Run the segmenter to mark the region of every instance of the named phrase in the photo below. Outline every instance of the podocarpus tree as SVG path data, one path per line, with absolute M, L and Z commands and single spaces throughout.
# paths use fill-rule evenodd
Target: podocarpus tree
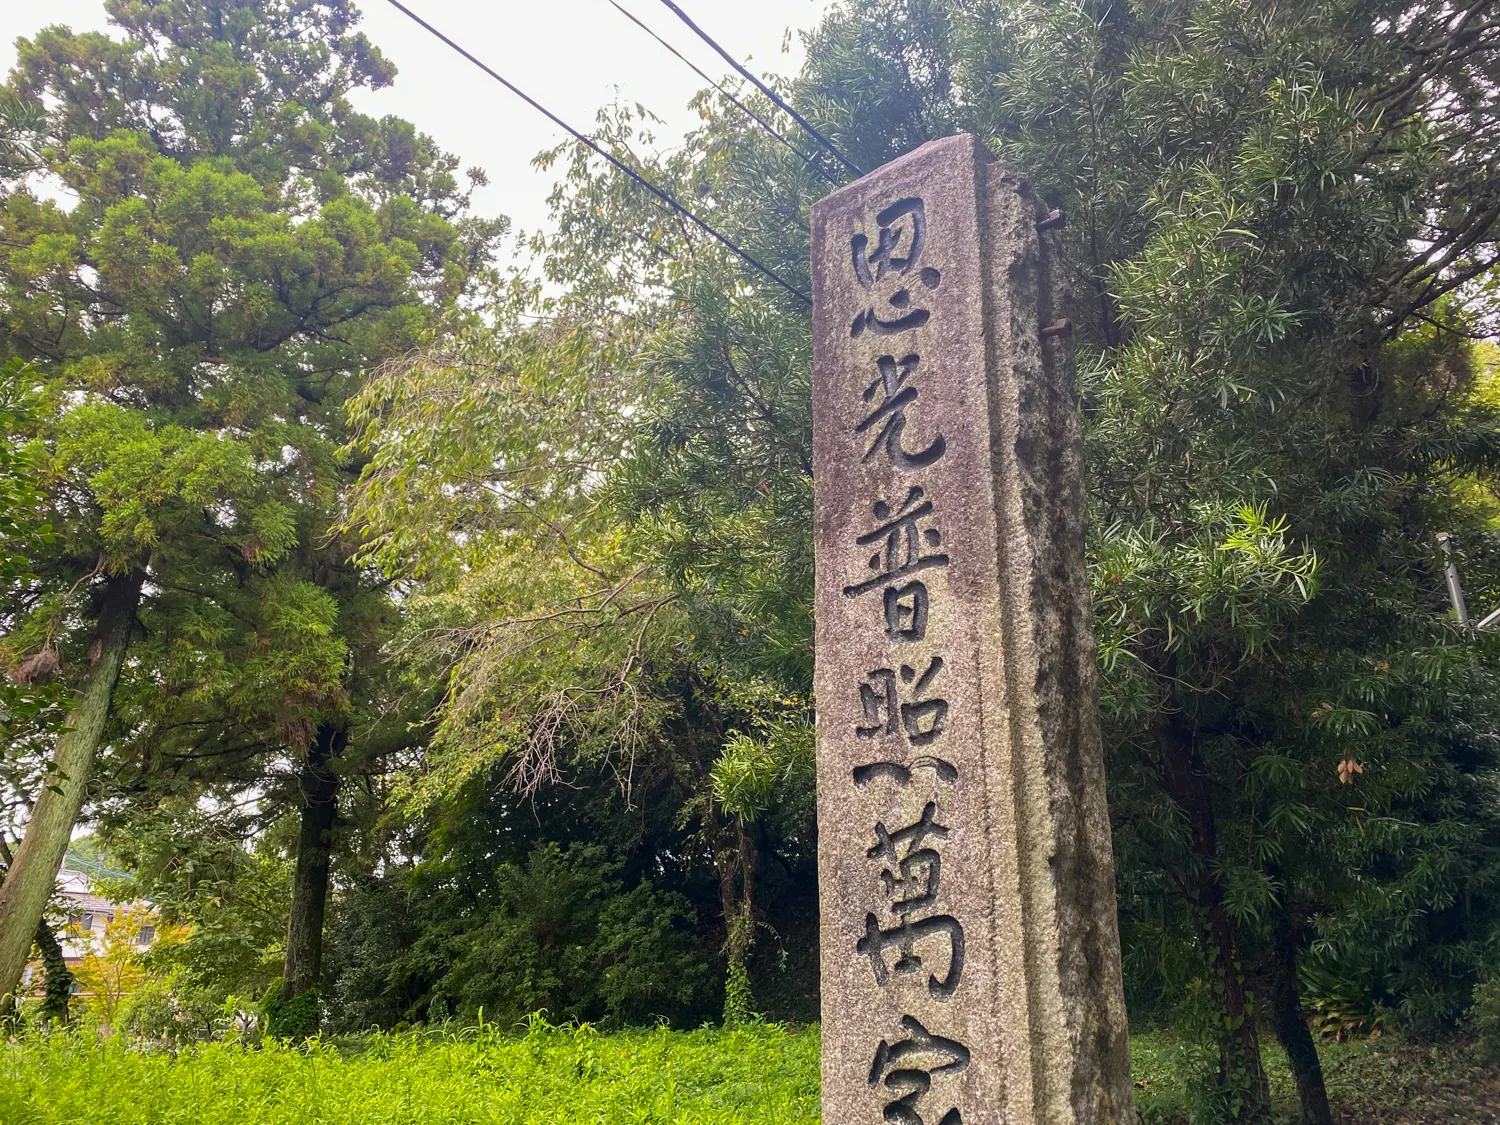
M 482 276 L 497 226 L 457 218 L 466 206 L 449 158 L 404 122 L 354 113 L 347 92 L 388 83 L 394 71 L 352 26 L 358 17 L 344 0 L 288 3 L 249 0 L 110 1 L 122 39 L 50 29 L 25 43 L 6 94 L 44 107 L 49 144 L 44 164 L 77 198 L 67 206 L 38 197 L 24 178 L 10 180 L 0 201 L 0 311 L 8 348 L 31 361 L 50 386 L 54 412 L 37 431 L 51 455 L 45 479 L 56 540 L 13 614 L 8 646 L 21 657 L 51 646 L 78 684 L 70 728 L 55 752 L 61 782 L 40 794 L 0 899 L 0 993 L 14 988 L 107 727 L 112 697 L 138 784 L 178 763 L 256 759 L 261 775 L 291 772 L 314 853 L 299 869 L 287 974 L 292 990 L 313 984 L 327 881 L 326 848 L 347 733 L 358 721 L 359 679 L 378 646 L 365 603 L 379 593 L 330 532 L 348 466 L 340 454 L 341 404 L 369 362 L 407 349 Z M 124 653 L 132 633 L 144 642 L 126 667 Z
M 1438 527 L 1475 526 L 1481 513 L 1463 506 L 1466 473 L 1488 470 L 1496 449 L 1494 418 L 1467 397 L 1465 286 L 1495 266 L 1497 121 L 1492 90 L 1500 26 L 1494 5 L 1049 5 L 982 3 L 858 5 L 866 18 L 833 18 L 814 40 L 808 90 L 833 100 L 823 119 L 857 153 L 881 159 L 954 124 L 989 136 L 1067 215 L 1094 499 L 1093 569 L 1113 758 L 1112 799 L 1128 944 L 1176 951 L 1158 980 L 1218 1048 L 1217 1083 L 1200 1109 L 1206 1119 L 1262 1119 L 1268 1110 L 1256 1031 L 1267 1011 L 1292 1060 L 1306 1118 L 1327 1121 L 1327 1100 L 1298 993 L 1298 959 L 1318 935 L 1323 956 L 1380 977 L 1410 1012 L 1448 1010 L 1471 976 L 1493 890 L 1458 911 L 1457 887 L 1494 887 L 1495 814 L 1481 795 L 1495 764 L 1491 664 L 1449 627 L 1430 536 Z M 861 72 L 885 75 L 892 100 L 871 100 L 854 81 Z M 1431 941 L 1447 951 L 1446 973 L 1421 972 Z M 1207 1002 L 1184 1004 L 1195 976 Z
M 1201 1015 L 1219 1045 L 1218 1088 L 1204 1112 L 1256 1120 L 1267 1113 L 1256 1028 L 1269 1022 L 1289 1052 L 1308 1120 L 1330 1119 L 1320 1071 L 1298 994 L 1298 957 L 1319 936 L 1324 958 L 1401 984 L 1410 1015 L 1456 1005 L 1454 978 L 1472 980 L 1476 914 L 1451 911 L 1459 886 L 1494 887 L 1496 830 L 1481 780 L 1495 765 L 1491 665 L 1449 627 L 1431 535 L 1479 520 L 1459 502 L 1464 474 L 1489 468 L 1496 450 L 1494 417 L 1468 404 L 1463 286 L 1496 263 L 1494 167 L 1500 130 L 1487 89 L 1495 59 L 1493 7 L 1312 6 L 1293 11 L 1203 3 L 1190 13 L 1029 10 L 1005 25 L 1017 54 L 998 103 L 1010 148 L 1071 216 L 1080 319 L 1094 352 L 1082 370 L 1096 502 L 1095 593 L 1115 747 L 1114 804 L 1129 924 L 1197 941 L 1214 1002 Z M 1458 960 L 1437 974 L 1415 972 L 1435 938 Z

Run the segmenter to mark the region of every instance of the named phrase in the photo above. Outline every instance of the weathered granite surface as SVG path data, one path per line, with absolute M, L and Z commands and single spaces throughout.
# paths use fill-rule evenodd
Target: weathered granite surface
M 827 1125 L 1128 1124 L 1134 1117 L 1084 556 L 1080 437 L 1066 329 L 1057 323 L 1042 204 L 970 135 L 932 142 L 823 200 L 813 210 L 819 864 L 822 901 L 823 1119 Z

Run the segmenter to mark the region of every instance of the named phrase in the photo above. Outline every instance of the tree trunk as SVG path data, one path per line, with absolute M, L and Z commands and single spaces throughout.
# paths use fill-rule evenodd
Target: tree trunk
M 38 924 L 34 942 L 41 954 L 44 973 L 44 993 L 41 1014 L 43 1020 L 66 1023 L 69 1012 L 69 1004 L 75 979 L 67 966 L 63 951 L 52 929 L 44 917 Z M 15 858 L 4 838 L 0 836 L 0 858 L 8 870 Z
M 1297 946 L 1290 909 L 1288 905 L 1279 910 L 1274 921 L 1274 941 L 1269 972 L 1272 1016 L 1278 1038 L 1287 1055 L 1296 1082 L 1304 1125 L 1334 1125 L 1320 1059 L 1301 1004 L 1296 965 Z
M 1171 797 L 1182 809 L 1190 826 L 1195 862 L 1192 878 L 1221 996 L 1222 1014 L 1219 1033 L 1220 1085 L 1239 1088 L 1245 1100 L 1238 1121 L 1263 1123 L 1270 1120 L 1269 1088 L 1261 1057 L 1254 1008 L 1244 985 L 1235 930 L 1225 906 L 1218 865 L 1216 827 L 1210 778 L 1198 746 L 1196 732 L 1179 711 L 1166 717 L 1154 731 L 1161 761 L 1163 779 Z
M 321 958 L 337 798 L 340 780 L 332 765 L 347 745 L 348 729 L 343 722 L 326 721 L 320 725 L 299 776 L 301 816 L 281 997 L 285 1001 L 316 986 L 321 974 Z
M 756 848 L 740 819 L 732 818 L 732 823 L 720 816 L 711 774 L 698 743 L 697 722 L 700 717 L 706 730 L 722 745 L 724 732 L 711 703 L 706 703 L 694 676 L 689 674 L 686 686 L 688 706 L 683 719 L 682 740 L 689 789 L 701 798 L 703 834 L 713 851 L 726 936 L 724 948 L 727 965 L 723 1019 L 727 1027 L 753 1019 L 755 1003 L 749 973 L 749 962 L 757 934 L 754 893 Z M 696 706 L 701 715 L 691 713 Z
M 721 899 L 726 925 L 726 952 L 728 967 L 723 1018 L 726 1026 L 733 1026 L 751 1021 L 756 1017 L 754 996 L 749 974 L 749 959 L 755 943 L 756 925 L 754 906 L 755 849 L 742 824 L 737 824 L 732 834 L 726 831 L 724 843 L 732 846 L 719 848 L 717 860 L 720 878 Z
M 88 669 L 69 716 L 69 729 L 59 737 L 56 747 L 54 781 L 42 789 L 33 807 L 24 837 L 0 889 L 0 1013 L 10 1009 L 79 813 L 99 743 L 102 739 L 145 574 L 139 570 L 109 578 L 105 584 Z

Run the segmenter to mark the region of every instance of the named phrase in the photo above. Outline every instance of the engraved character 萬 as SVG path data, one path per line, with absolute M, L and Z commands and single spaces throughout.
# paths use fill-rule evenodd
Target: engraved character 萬
M 883 929 L 876 913 L 867 913 L 865 935 L 856 942 L 856 951 L 868 957 L 876 983 L 885 984 L 893 974 L 917 972 L 925 966 L 922 956 L 916 951 L 916 943 L 932 936 L 946 937 L 948 947 L 947 969 L 942 977 L 929 971 L 928 991 L 939 1000 L 951 997 L 962 977 L 964 961 L 964 931 L 959 921 L 950 914 L 917 915 L 935 904 L 940 890 L 941 852 L 927 843 L 946 839 L 950 830 L 935 821 L 936 804 L 928 801 L 918 821 L 891 832 L 881 821 L 875 825 L 876 844 L 867 850 L 867 857 L 885 861 L 880 876 L 890 912 L 898 918 L 895 924 Z M 898 954 L 894 963 L 887 966 L 886 953 L 892 949 Z

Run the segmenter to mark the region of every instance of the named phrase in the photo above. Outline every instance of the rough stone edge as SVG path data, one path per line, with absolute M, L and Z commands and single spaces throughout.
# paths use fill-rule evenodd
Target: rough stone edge
M 975 154 L 980 222 L 991 255 L 982 263 L 997 525 L 1000 539 L 1002 646 L 1016 790 L 1016 838 L 1021 878 L 1032 1052 L 1032 1113 L 1036 1122 L 1090 1125 L 1132 1125 L 1136 1121 L 1119 953 L 1117 904 L 1098 712 L 1098 674 L 1084 546 L 1083 448 L 1070 347 L 1065 337 L 1042 341 L 1039 330 L 1063 304 L 1060 282 L 1051 266 L 1051 240 L 1034 229 L 1045 211 L 1025 183 L 976 143 Z

